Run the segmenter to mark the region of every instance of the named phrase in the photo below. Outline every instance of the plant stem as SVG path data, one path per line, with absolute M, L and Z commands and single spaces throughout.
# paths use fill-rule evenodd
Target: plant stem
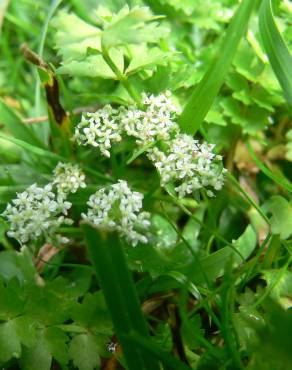
M 135 101 L 140 108 L 141 105 L 141 101 L 140 97 L 138 93 L 131 83 L 129 81 L 125 75 L 120 71 L 111 58 L 107 49 L 102 44 L 102 54 L 104 59 L 108 65 L 112 70 L 114 72 L 118 79 L 122 84 L 125 88 L 134 101 Z

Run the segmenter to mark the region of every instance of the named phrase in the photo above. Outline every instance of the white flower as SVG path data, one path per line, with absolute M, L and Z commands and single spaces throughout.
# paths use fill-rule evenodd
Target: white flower
M 178 131 L 178 126 L 175 120 L 176 114 L 178 113 L 178 109 L 172 102 L 170 98 L 170 91 L 156 96 L 143 94 L 142 103 L 146 106 L 145 111 L 139 110 L 135 106 L 128 109 L 124 109 L 121 115 L 121 122 L 128 136 L 134 136 L 138 145 L 147 145 L 158 140 L 169 140 L 172 134 Z
M 85 179 L 85 175 L 78 166 L 79 165 L 74 165 L 70 163 L 63 163 L 59 162 L 53 172 L 54 176 L 53 183 L 56 187 L 58 192 L 60 196 L 70 193 L 74 193 L 80 188 L 86 188 Z
M 119 180 L 119 182 L 110 186 L 108 189 L 104 188 L 98 190 L 95 194 L 91 195 L 87 203 L 89 207 L 87 214 L 82 214 L 83 219 L 87 222 L 98 228 L 113 231 L 117 231 L 122 236 L 126 238 L 128 242 L 135 246 L 138 242 L 147 243 L 148 239 L 146 235 L 148 231 L 150 224 L 149 220 L 150 216 L 148 212 L 141 212 L 143 196 L 140 192 L 133 192 L 129 187 L 126 181 Z
M 211 189 L 219 190 L 222 188 L 224 181 L 224 174 L 226 171 L 222 165 L 222 156 L 216 156 L 213 152 L 215 145 L 206 143 L 200 144 L 189 135 L 183 134 L 177 134 L 174 138 L 166 142 L 163 149 L 154 148 L 150 148 L 147 153 L 148 157 L 154 164 L 161 176 L 161 185 L 164 186 L 169 182 L 173 182 L 175 186 L 175 190 L 181 198 L 192 193 L 201 188 L 206 188 L 208 196 L 215 196 Z
M 64 223 L 70 224 L 74 221 L 68 218 L 63 217 L 71 207 L 71 203 L 66 201 L 61 197 L 57 197 L 52 191 L 52 184 L 49 184 L 44 187 L 39 187 L 34 183 L 23 192 L 18 194 L 16 199 L 12 200 L 12 204 L 8 204 L 6 209 L 3 214 L 10 224 L 10 230 L 8 231 L 8 235 L 18 240 L 20 244 L 26 243 L 30 241 L 35 241 L 40 238 L 47 242 L 56 242 L 60 236 L 56 234 L 57 229 Z
M 115 109 L 110 106 L 111 105 L 107 105 L 94 113 L 85 113 L 85 116 L 82 116 L 81 122 L 76 126 L 74 138 L 79 144 L 86 145 L 91 145 L 95 147 L 98 147 L 102 154 L 106 156 L 106 157 L 110 157 L 110 153 L 109 149 L 111 148 L 113 142 L 117 142 L 121 140 L 121 133 L 122 129 L 119 116 L 120 114 L 120 110 Z

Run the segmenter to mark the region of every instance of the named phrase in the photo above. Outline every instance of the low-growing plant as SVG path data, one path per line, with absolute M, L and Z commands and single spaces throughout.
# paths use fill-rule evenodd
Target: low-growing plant
M 0 135 L 0 366 L 6 370 L 93 369 L 214 369 L 287 370 L 291 365 L 290 309 L 292 296 L 291 249 L 292 219 L 291 186 L 291 120 L 292 88 L 291 71 L 291 31 L 292 7 L 289 0 L 215 0 L 99 1 L 12 1 L 0 7 L 1 44 L 0 99 L 1 122 Z

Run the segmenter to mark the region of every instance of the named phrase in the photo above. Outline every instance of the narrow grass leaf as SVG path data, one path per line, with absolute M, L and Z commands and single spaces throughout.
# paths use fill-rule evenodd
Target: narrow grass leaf
M 4 101 L 0 100 L 0 111 L 1 121 L 4 125 L 15 138 L 23 140 L 31 144 L 42 147 L 43 145 L 38 139 L 30 128 L 25 125 L 14 111 L 6 105 Z
M 271 0 L 263 0 L 259 12 L 259 28 L 264 47 L 274 72 L 283 90 L 286 99 L 289 105 L 292 105 L 292 75 L 291 71 L 292 67 L 292 57 L 278 29 L 274 19 Z
M 49 151 L 30 144 L 22 140 L 11 137 L 4 134 L 0 133 L 0 138 L 9 142 L 11 142 L 23 149 L 27 151 L 37 155 L 37 156 L 49 158 L 56 160 L 65 160 L 66 162 L 66 159 L 59 155 Z
M 197 86 L 189 99 L 181 115 L 179 122 L 182 131 L 188 134 L 194 135 L 200 127 L 223 83 L 226 75 L 229 69 L 236 52 L 238 45 L 246 30 L 247 26 L 255 1 L 253 0 L 243 0 L 233 18 L 227 30 L 226 35 L 223 40 L 222 45 L 216 57 L 204 76 L 203 78 Z
M 149 356 L 152 356 L 160 360 L 167 369 L 180 370 L 188 370 L 192 369 L 185 364 L 161 349 L 161 347 L 156 344 L 155 344 L 143 337 L 138 333 L 133 332 L 125 337 L 134 345 L 137 345 L 146 350 L 149 354 Z
M 287 190 L 288 192 L 292 192 L 292 185 L 289 181 L 289 180 L 279 176 L 274 173 L 265 166 L 257 157 L 252 147 L 248 141 L 246 143 L 248 151 L 251 156 L 253 160 L 259 168 L 264 174 L 283 188 Z M 292 68 L 292 63 L 291 66 Z
M 144 351 L 129 343 L 125 336 L 136 330 L 143 336 L 148 336 L 146 324 L 142 315 L 138 299 L 133 282 L 130 276 L 123 253 L 118 239 L 114 238 L 111 242 L 107 239 L 101 237 L 98 232 L 88 225 L 82 225 L 85 235 L 90 256 L 97 273 L 105 298 L 110 313 L 116 330 L 117 335 L 121 342 L 127 363 L 130 370 L 143 369 L 159 369 L 158 363 L 144 353 Z

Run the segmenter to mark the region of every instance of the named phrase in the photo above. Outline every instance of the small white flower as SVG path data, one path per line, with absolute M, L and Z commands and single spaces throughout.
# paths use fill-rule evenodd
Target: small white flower
M 117 231 L 122 236 L 126 238 L 128 242 L 135 246 L 138 242 L 147 243 L 148 239 L 146 235 L 150 225 L 150 214 L 146 212 L 141 212 L 142 206 L 143 195 L 137 192 L 133 192 L 129 187 L 126 181 L 119 180 L 119 182 L 110 186 L 108 189 L 104 188 L 98 190 L 95 194 L 91 195 L 87 203 L 89 207 L 87 214 L 82 214 L 83 219 L 87 222 L 98 228 L 113 231 Z
M 170 98 L 170 93 L 167 92 L 156 96 L 143 94 L 142 103 L 146 106 L 145 111 L 140 110 L 135 107 L 130 107 L 128 110 L 124 109 L 121 115 L 121 121 L 128 136 L 134 136 L 138 145 L 147 145 L 158 140 L 169 140 L 172 134 L 178 132 L 178 126 L 175 120 L 176 114 L 178 113 L 178 109 L 172 102 Z
M 76 126 L 74 138 L 79 144 L 84 145 L 90 145 L 99 148 L 100 152 L 107 157 L 110 157 L 110 150 L 112 143 L 121 141 L 121 136 L 122 128 L 120 122 L 120 110 L 112 108 L 110 105 L 106 105 L 106 106 L 99 110 L 94 113 L 85 113 L 84 117 L 82 115 L 81 122 Z
M 54 242 L 62 240 L 56 233 L 58 228 L 64 223 L 72 223 L 73 221 L 65 217 L 69 208 L 71 208 L 71 203 L 66 201 L 62 198 L 56 196 L 52 191 L 52 184 L 49 184 L 44 187 L 39 187 L 35 184 L 33 184 L 22 193 L 17 194 L 17 198 L 12 200 L 12 204 L 8 204 L 6 209 L 2 215 L 7 219 L 10 224 L 10 228 L 7 235 L 16 239 L 22 244 L 42 238 L 46 242 Z
M 222 169 L 222 156 L 216 156 L 213 152 L 215 145 L 206 143 L 200 144 L 189 135 L 183 134 L 178 134 L 173 138 L 166 142 L 163 149 L 159 149 L 156 147 L 148 149 L 148 158 L 153 162 L 161 177 L 161 185 L 164 186 L 169 182 L 173 182 L 175 186 L 175 190 L 180 198 L 189 195 L 202 188 L 206 188 L 208 197 L 215 196 L 210 187 L 216 190 L 220 190 L 223 186 L 225 169 Z
M 65 195 L 69 193 L 74 193 L 80 188 L 86 188 L 85 179 L 85 175 L 78 166 L 79 165 L 74 165 L 70 163 L 63 163 L 59 162 L 53 172 L 54 176 L 53 185 L 55 185 L 60 196 Z

